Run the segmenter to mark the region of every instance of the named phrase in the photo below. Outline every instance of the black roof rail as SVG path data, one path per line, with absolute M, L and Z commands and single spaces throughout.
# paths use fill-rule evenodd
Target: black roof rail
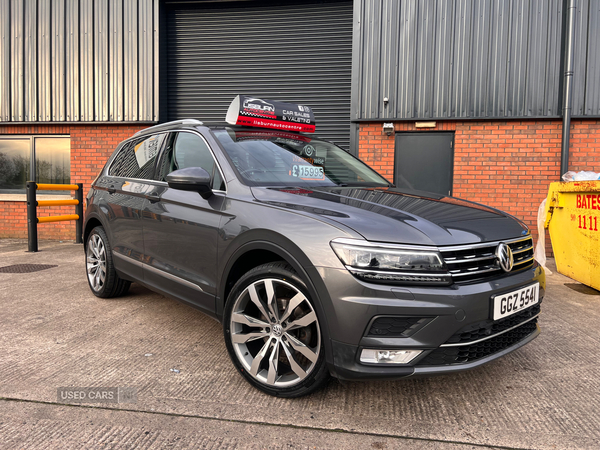
M 174 126 L 180 125 L 183 126 L 200 126 L 204 123 L 196 119 L 183 119 L 181 120 L 171 121 L 153 126 L 139 131 L 134 134 L 135 137 L 140 134 L 144 134 L 148 132 L 153 132 L 160 131 L 172 128 Z

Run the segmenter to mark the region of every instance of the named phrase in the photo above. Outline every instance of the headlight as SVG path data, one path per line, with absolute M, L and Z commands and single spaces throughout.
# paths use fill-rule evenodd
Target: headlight
M 451 283 L 451 277 L 437 249 L 426 249 L 422 250 L 411 247 L 396 246 L 392 245 L 387 246 L 344 239 L 336 239 L 330 243 L 334 251 L 346 267 L 353 275 L 366 281 L 390 283 L 413 284 L 430 284 L 447 285 Z

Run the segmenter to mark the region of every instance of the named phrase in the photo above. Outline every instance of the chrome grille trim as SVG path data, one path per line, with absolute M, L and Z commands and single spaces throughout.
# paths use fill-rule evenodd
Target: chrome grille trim
M 454 277 L 459 277 L 473 275 L 486 273 L 491 272 L 499 271 L 501 269 L 498 267 L 492 267 L 494 268 L 485 269 L 477 271 L 476 270 L 464 272 L 456 272 L 450 271 L 451 275 Z
M 494 254 L 487 256 L 469 258 L 461 259 L 453 259 L 452 257 L 444 259 L 447 265 L 448 264 L 455 264 L 468 262 L 477 261 L 489 260 L 490 259 L 495 260 L 496 258 Z
M 490 336 L 473 341 L 467 342 L 463 342 L 448 344 L 444 344 L 439 347 L 456 347 L 472 345 L 497 337 L 512 330 L 521 326 L 537 318 L 540 314 L 538 314 L 514 326 Z
M 516 262 L 513 264 L 517 265 L 524 264 L 530 262 L 534 260 L 534 257 L 532 256 L 525 260 L 514 261 Z
M 457 246 L 446 247 L 440 246 L 439 249 L 442 252 L 449 252 L 469 250 L 473 249 L 489 247 L 495 247 L 502 242 L 508 244 L 512 244 L 530 239 L 533 237 L 530 234 L 522 238 L 519 238 L 507 240 L 503 240 L 483 243 L 473 244 L 469 244 Z
M 515 272 L 526 268 L 533 263 L 533 241 L 531 235 L 524 237 L 513 239 L 468 245 L 464 245 L 439 248 L 440 253 L 449 272 L 455 281 L 463 283 L 483 279 L 494 276 L 505 274 L 498 262 L 496 254 L 496 249 L 500 243 L 508 244 L 513 252 L 514 262 L 514 266 L 511 272 Z
M 533 245 L 532 245 L 522 249 L 513 251 L 513 255 L 515 255 L 523 252 L 528 251 L 533 249 Z

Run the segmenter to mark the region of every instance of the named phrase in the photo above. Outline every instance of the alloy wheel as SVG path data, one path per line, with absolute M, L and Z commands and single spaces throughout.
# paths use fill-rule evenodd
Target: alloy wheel
M 106 254 L 104 242 L 98 234 L 93 234 L 88 241 L 87 254 L 87 272 L 90 285 L 94 291 L 99 292 L 102 288 L 106 280 Z
M 317 316 L 312 305 L 303 293 L 293 285 L 285 281 L 272 278 L 265 278 L 252 283 L 245 288 L 235 301 L 230 319 L 231 343 L 238 359 L 248 374 L 258 381 L 268 386 L 280 388 L 292 386 L 302 382 L 313 370 L 319 358 L 321 346 L 321 335 Z

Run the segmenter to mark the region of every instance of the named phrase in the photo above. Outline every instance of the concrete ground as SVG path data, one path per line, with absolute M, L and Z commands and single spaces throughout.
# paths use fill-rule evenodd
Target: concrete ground
M 276 399 L 254 389 L 238 375 L 227 356 L 220 325 L 196 310 L 134 284 L 126 297 L 106 300 L 93 297 L 85 280 L 83 247 L 72 243 L 40 242 L 40 253 L 27 253 L 26 241 L 0 239 L 0 448 L 221 448 L 464 449 L 500 448 L 519 449 L 600 449 L 600 293 L 556 273 L 548 278 L 548 290 L 542 306 L 540 337 L 525 347 L 493 363 L 470 372 L 439 377 L 391 382 L 340 383 L 334 380 L 325 389 L 302 399 Z M 57 387 L 135 387 L 137 391 L 136 403 L 72 405 L 57 401 Z M 57 267 L 30 273 L 2 273 L 4 267 L 17 264 L 49 264 Z

